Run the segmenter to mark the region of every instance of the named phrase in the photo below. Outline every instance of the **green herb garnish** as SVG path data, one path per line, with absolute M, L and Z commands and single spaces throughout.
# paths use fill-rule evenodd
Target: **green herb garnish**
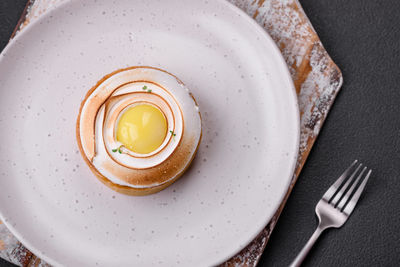
M 120 147 L 113 149 L 112 148 L 112 152 L 114 152 L 114 153 L 118 151 L 121 155 L 122 153 L 121 149 L 122 145 Z
M 151 93 L 153 91 L 150 89 L 146 91 L 149 93 Z
M 175 131 L 170 130 L 169 132 L 173 135 L 171 136 L 175 136 L 177 135 L 173 132 Z
M 142 90 L 147 90 L 147 86 L 146 85 L 142 87 Z

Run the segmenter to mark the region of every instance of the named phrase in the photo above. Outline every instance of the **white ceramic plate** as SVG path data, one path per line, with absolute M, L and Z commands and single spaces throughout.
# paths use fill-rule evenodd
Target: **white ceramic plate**
M 53 265 L 84 266 L 153 266 L 157 264 L 169 266 L 208 266 L 220 263 L 237 253 L 263 229 L 278 207 L 289 185 L 295 165 L 299 138 L 299 116 L 293 84 L 283 59 L 270 37 L 249 17 L 226 1 L 171 0 L 167 1 L 145 0 L 93 1 L 68 1 L 29 26 L 7 46 L 0 58 L 0 208 L 1 218 L 22 243 L 40 257 Z M 203 140 L 193 165 L 179 181 L 160 193 L 144 197 L 133 197 L 118 194 L 101 184 L 90 171 L 79 154 L 75 134 L 75 125 L 80 103 L 87 91 L 104 75 L 120 68 L 135 65 L 150 65 L 168 70 L 185 82 L 198 100 L 203 119 Z

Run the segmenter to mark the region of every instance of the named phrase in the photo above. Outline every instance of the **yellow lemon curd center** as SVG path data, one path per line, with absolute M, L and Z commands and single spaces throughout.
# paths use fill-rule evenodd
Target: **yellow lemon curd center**
M 116 134 L 117 140 L 121 143 L 128 149 L 136 153 L 143 154 L 147 154 L 156 150 L 163 142 L 167 133 L 167 122 L 164 115 L 157 107 L 147 104 L 140 104 L 127 109 L 121 116 L 118 123 Z

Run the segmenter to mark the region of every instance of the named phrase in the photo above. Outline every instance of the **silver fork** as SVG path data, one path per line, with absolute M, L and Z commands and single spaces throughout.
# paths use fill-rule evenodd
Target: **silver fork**
M 319 220 L 319 223 L 317 228 L 302 250 L 291 264 L 290 267 L 295 267 L 300 266 L 304 259 L 322 232 L 328 228 L 339 228 L 345 223 L 350 215 L 353 211 L 360 197 L 371 174 L 372 170 L 369 170 L 357 188 L 357 186 L 364 175 L 364 174 L 368 167 L 365 167 L 359 172 L 363 164 L 358 164 L 356 159 L 350 166 L 326 192 L 316 206 L 316 214 Z M 356 179 L 353 178 L 359 173 Z

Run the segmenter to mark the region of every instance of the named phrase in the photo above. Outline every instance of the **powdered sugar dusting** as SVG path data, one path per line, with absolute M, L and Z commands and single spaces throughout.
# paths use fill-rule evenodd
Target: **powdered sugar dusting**
M 300 127 L 301 127 L 299 155 L 295 173 L 290 187 L 281 206 L 271 221 L 258 237 L 237 255 L 221 266 L 256 266 L 289 195 L 293 187 L 325 119 L 337 93 L 342 85 L 342 77 L 340 71 L 330 58 L 320 41 L 299 3 L 295 0 L 272 0 L 268 1 L 262 0 L 229 0 L 234 4 L 238 6 L 255 19 L 270 35 L 279 47 L 288 66 L 296 88 L 301 117 Z
M 29 260 L 32 255 L 29 251 L 22 246 L 19 242 L 8 230 L 4 224 L 0 222 L 0 257 L 9 261 L 15 264 L 20 265 L 25 262 L 29 261 Z
M 46 12 L 54 8 L 61 3 L 67 1 L 65 0 L 41 0 L 37 1 L 33 0 L 29 0 L 27 14 L 25 20 L 20 26 L 19 30 L 23 29 L 24 27 L 37 18 Z

